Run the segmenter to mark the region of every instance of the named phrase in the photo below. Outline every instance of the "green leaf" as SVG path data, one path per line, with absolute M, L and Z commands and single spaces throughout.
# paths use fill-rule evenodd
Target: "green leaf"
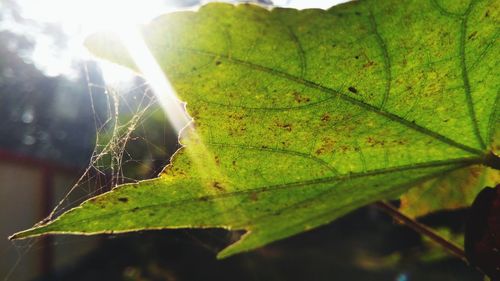
M 498 1 L 388 0 L 384 1 L 358 1 L 323 10 L 265 9 L 250 5 L 209 4 L 194 12 L 182 12 L 162 16 L 143 29 L 147 44 L 187 107 L 195 123 L 180 136 L 184 147 L 177 152 L 159 178 L 118 187 L 103 195 L 93 198 L 51 222 L 17 234 L 12 238 L 21 238 L 49 233 L 75 233 L 79 234 L 112 233 L 146 229 L 219 227 L 248 231 L 241 239 L 218 254 L 225 257 L 325 224 L 354 209 L 377 200 L 396 197 L 411 187 L 432 179 L 444 177 L 459 169 L 487 162 L 489 152 L 498 150 L 491 145 L 499 123 L 498 113 L 499 78 L 497 33 L 500 7 Z M 134 64 L 119 40 L 107 33 L 90 37 L 86 45 L 98 56 L 134 68 Z
M 500 173 L 493 168 L 482 165 L 472 165 L 433 179 L 412 188 L 400 197 L 401 204 L 399 210 L 409 217 L 414 218 L 420 217 L 437 211 L 446 210 L 451 210 L 470 207 L 478 193 L 487 186 L 495 186 L 500 180 Z M 490 146 L 494 149 L 498 149 L 498 138 L 495 138 Z M 495 167 L 495 164 L 489 166 Z

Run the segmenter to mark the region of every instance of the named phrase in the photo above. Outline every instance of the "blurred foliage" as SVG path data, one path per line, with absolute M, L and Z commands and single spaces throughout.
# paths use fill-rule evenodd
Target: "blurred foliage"
M 437 177 L 411 189 L 401 196 L 401 202 L 400 211 L 413 218 L 419 217 L 434 212 L 442 210 L 450 210 L 469 207 L 478 193 L 486 186 L 493 186 L 500 181 L 500 174 L 496 170 L 480 165 L 473 166 L 464 168 L 453 172 L 448 176 L 441 176 Z
M 426 251 L 427 243 L 417 234 L 403 226 L 394 225 L 389 217 L 372 207 L 367 207 L 350 214 L 330 224 L 272 244 L 250 253 L 246 253 L 223 260 L 215 260 L 214 255 L 228 243 L 238 238 L 236 234 L 221 230 L 178 230 L 141 232 L 103 238 L 101 247 L 82 260 L 77 266 L 41 278 L 37 281 L 47 280 L 54 281 L 118 280 L 129 281 L 232 280 L 250 281 L 259 280 L 285 280 L 346 281 L 359 280 L 382 281 L 392 280 L 427 281 L 483 281 L 480 274 L 460 261 L 449 257 L 437 260 L 428 258 L 421 260 Z M 433 218 L 434 224 L 446 224 L 449 217 Z

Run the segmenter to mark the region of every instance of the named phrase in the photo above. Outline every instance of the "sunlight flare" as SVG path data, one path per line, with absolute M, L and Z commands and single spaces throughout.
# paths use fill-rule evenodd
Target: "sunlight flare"
M 120 32 L 120 37 L 123 43 L 130 55 L 132 59 L 140 71 L 151 87 L 158 102 L 163 109 L 168 119 L 176 130 L 178 133 L 191 120 L 184 109 L 182 104 L 176 96 L 176 94 L 171 84 L 156 61 L 143 39 L 138 28 L 130 26 L 126 32 Z

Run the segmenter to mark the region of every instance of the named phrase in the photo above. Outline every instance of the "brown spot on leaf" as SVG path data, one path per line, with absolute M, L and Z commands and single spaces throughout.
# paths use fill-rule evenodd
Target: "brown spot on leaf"
M 476 179 L 480 177 L 482 173 L 482 167 L 478 165 L 477 166 L 473 166 L 469 169 L 470 177 L 469 176 L 468 180 L 472 180 Z
M 367 139 L 367 143 L 372 147 L 380 146 L 384 146 L 385 145 L 385 141 L 383 140 L 378 140 L 372 137 L 368 137 Z
M 396 140 L 392 141 L 392 143 L 400 145 L 406 145 L 407 143 L 407 141 L 403 140 Z
M 321 120 L 321 121 L 326 122 L 328 122 L 331 118 L 329 114 L 327 113 L 326 113 L 322 115 Z
M 225 191 L 225 189 L 220 182 L 215 181 L 215 182 L 212 183 L 212 187 L 213 187 L 220 191 Z
M 122 197 L 118 198 L 118 201 L 123 202 L 121 203 L 126 203 L 130 200 L 126 197 Z
M 242 120 L 244 118 L 244 114 L 232 113 L 231 113 L 227 116 L 229 116 L 229 118 L 237 120 Z
M 255 202 L 256 201 L 258 201 L 258 193 L 256 192 L 252 192 L 251 194 L 250 192 L 250 196 L 249 194 L 251 200 Z
M 276 123 L 277 126 L 288 131 L 289 132 L 293 131 L 292 130 L 292 125 L 287 123 Z
M 301 93 L 295 92 L 293 93 L 295 101 L 298 103 L 306 103 L 310 101 L 310 98 L 309 97 L 305 97 L 300 94 Z
M 375 63 L 374 61 L 370 61 L 366 63 L 363 65 L 363 68 L 368 68 L 376 64 Z
M 222 63 L 222 62 L 218 60 L 218 61 L 215 62 L 215 65 L 218 66 Z
M 350 149 L 349 148 L 347 145 L 342 145 L 339 147 L 341 151 L 345 153 L 346 152 Z
M 314 152 L 318 155 L 321 155 L 327 153 L 331 153 L 335 147 L 336 141 L 335 141 L 330 138 L 327 137 L 322 139 L 321 146 Z
M 468 37 L 469 40 L 473 40 L 476 36 L 478 32 L 476 31 L 475 31 L 471 33 Z

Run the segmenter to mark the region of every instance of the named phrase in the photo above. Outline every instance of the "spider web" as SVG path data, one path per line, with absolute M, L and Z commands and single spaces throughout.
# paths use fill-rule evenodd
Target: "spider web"
M 168 122 L 149 85 L 141 78 L 134 78 L 132 82 L 125 86 L 121 85 L 108 85 L 93 81 L 88 68 L 84 63 L 84 71 L 93 119 L 95 131 L 95 145 L 88 164 L 84 170 L 56 203 L 48 215 L 39 224 L 55 219 L 61 214 L 88 199 L 107 191 L 118 185 L 154 177 L 159 174 L 164 167 L 169 161 L 170 157 L 179 147 L 177 140 L 177 133 Z M 46 247 L 59 247 L 69 244 L 81 243 L 82 238 L 74 237 L 58 237 L 57 241 L 50 240 L 49 244 L 43 242 L 45 238 L 39 238 L 13 242 L 18 258 L 3 280 L 10 280 L 16 270 L 20 270 L 20 264 L 24 258 L 36 251 L 44 251 Z M 185 235 L 191 242 L 216 254 L 220 249 L 212 243 L 206 242 L 195 234 L 185 231 Z M 230 234 L 225 236 L 215 235 L 210 235 L 223 244 L 227 244 L 229 240 L 236 240 L 237 236 Z M 246 2 L 258 2 L 262 4 L 271 4 L 271 1 L 243 1 Z M 291 1 L 286 0 L 286 6 Z M 105 110 L 100 109 L 104 105 Z
M 109 190 L 118 185 L 154 177 L 158 174 L 168 162 L 171 155 L 178 147 L 177 134 L 171 126 L 160 108 L 150 87 L 143 79 L 136 77 L 124 85 L 109 85 L 92 81 L 88 66 L 84 64 L 84 71 L 90 103 L 95 131 L 95 145 L 87 166 L 65 193 L 53 207 L 52 211 L 39 224 L 49 221 L 86 200 Z M 43 242 L 46 238 L 41 237 L 24 241 L 13 241 L 13 246 L 17 254 L 17 259 L 3 280 L 10 280 L 16 270 L 20 270 L 20 265 L 27 256 L 39 251 L 44 251 L 46 247 L 60 247 L 66 244 L 80 243 L 83 238 L 71 237 L 58 237 L 56 241 L 52 241 L 48 244 Z

